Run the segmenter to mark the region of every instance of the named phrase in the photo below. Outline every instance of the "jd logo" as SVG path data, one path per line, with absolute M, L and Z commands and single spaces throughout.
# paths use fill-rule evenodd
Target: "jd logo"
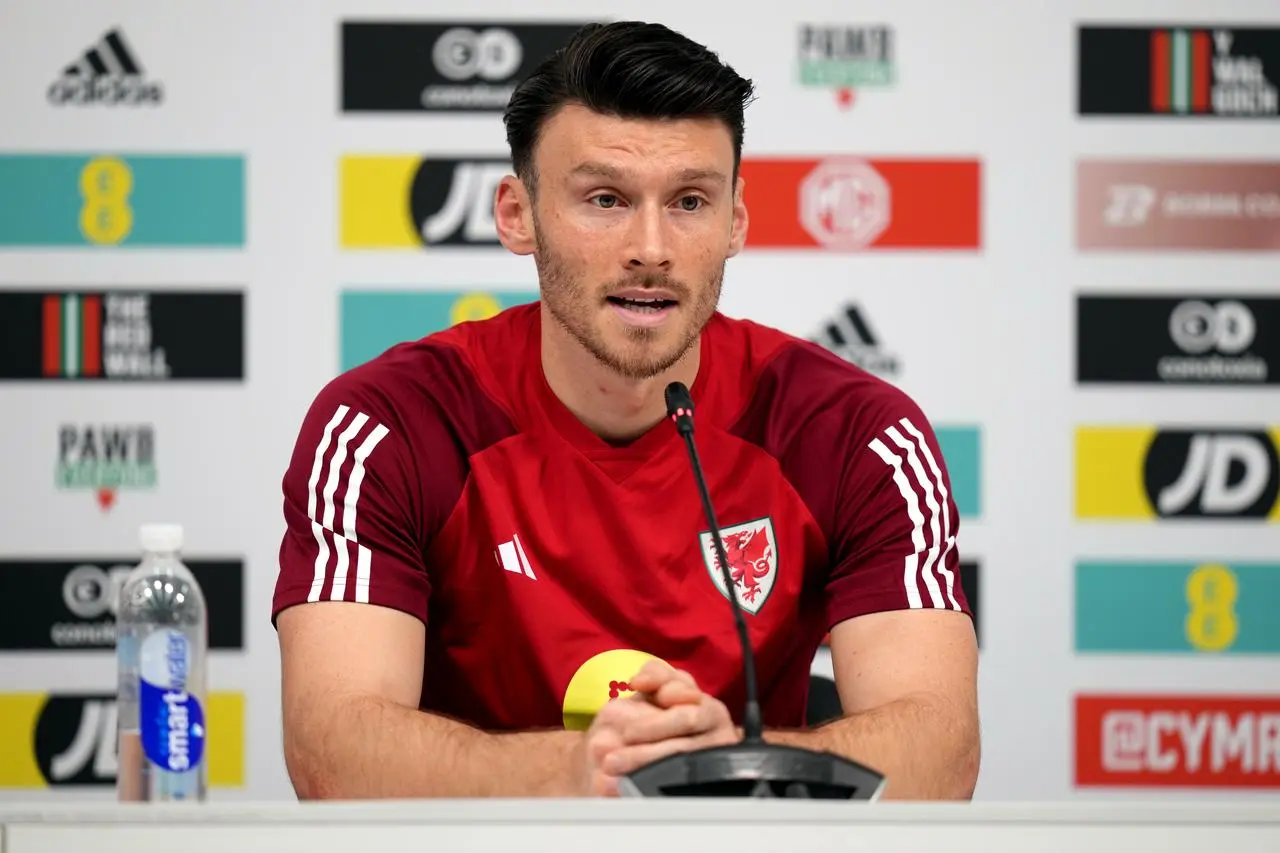
M 1268 435 L 1263 432 L 1228 431 L 1215 432 L 1167 431 L 1158 434 L 1147 453 L 1143 474 L 1146 495 L 1160 517 L 1219 517 L 1266 518 L 1280 493 L 1280 458 Z
M 49 786 L 113 785 L 117 774 L 117 706 L 114 696 L 51 696 L 41 713 L 35 729 L 34 746 L 38 766 Z
M 423 161 L 414 177 L 410 193 L 411 214 L 425 245 L 483 245 L 498 243 L 493 216 L 493 203 L 497 185 L 503 177 L 511 173 L 510 162 L 505 160 L 457 160 L 429 159 Z

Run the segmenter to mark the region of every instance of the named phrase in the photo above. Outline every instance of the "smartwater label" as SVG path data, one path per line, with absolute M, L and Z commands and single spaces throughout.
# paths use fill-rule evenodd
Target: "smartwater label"
M 140 678 L 140 733 L 143 750 L 148 760 L 159 769 L 180 773 L 198 768 L 204 753 L 206 732 L 203 708 L 197 698 L 186 691 L 191 665 L 190 644 L 180 631 L 170 629 L 153 632 L 141 643 Z

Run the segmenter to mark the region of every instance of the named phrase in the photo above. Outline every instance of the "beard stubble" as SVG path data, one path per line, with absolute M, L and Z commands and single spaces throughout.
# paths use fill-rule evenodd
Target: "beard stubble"
M 694 296 L 686 283 L 665 275 L 646 275 L 620 279 L 605 291 L 612 292 L 629 287 L 666 288 L 676 295 L 681 309 L 690 313 L 676 343 L 666 350 L 657 351 L 652 346 L 663 334 L 662 330 L 626 325 L 621 326 L 628 345 L 623 348 L 609 345 L 603 330 L 596 324 L 600 297 L 585 283 L 574 275 L 562 258 L 544 242 L 540 229 L 535 226 L 535 265 L 539 276 L 543 301 L 553 319 L 602 365 L 624 378 L 635 380 L 654 378 L 674 366 L 688 351 L 717 308 L 722 287 L 725 264 L 720 265 Z

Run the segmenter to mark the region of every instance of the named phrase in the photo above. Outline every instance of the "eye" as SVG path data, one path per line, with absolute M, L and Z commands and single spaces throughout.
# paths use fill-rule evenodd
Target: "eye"
M 683 210 L 690 212 L 697 211 L 704 203 L 700 197 L 692 195 L 688 195 L 680 198 L 680 205 Z
M 605 193 L 592 197 L 590 200 L 605 209 L 610 209 L 616 206 L 618 199 L 615 195 Z

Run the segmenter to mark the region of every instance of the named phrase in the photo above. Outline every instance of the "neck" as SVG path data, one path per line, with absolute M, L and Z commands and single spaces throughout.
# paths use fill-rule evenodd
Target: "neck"
M 671 381 L 680 381 L 691 387 L 699 368 L 701 346 L 699 337 L 677 363 L 660 374 L 644 379 L 633 379 L 621 376 L 599 361 L 563 328 L 543 307 L 541 327 L 541 350 L 542 368 L 550 388 L 571 413 L 590 429 L 609 443 L 623 444 L 632 441 L 651 429 L 666 416 L 665 388 Z

